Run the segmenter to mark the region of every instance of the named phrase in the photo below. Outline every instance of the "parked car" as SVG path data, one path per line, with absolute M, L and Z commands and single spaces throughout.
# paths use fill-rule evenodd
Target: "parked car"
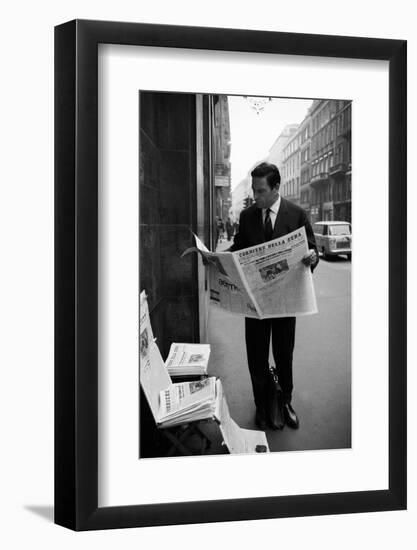
M 321 252 L 324 258 L 337 255 L 346 255 L 350 261 L 351 257 L 351 247 L 352 243 L 351 224 L 345 221 L 321 221 L 314 223 L 313 227 L 318 251 Z

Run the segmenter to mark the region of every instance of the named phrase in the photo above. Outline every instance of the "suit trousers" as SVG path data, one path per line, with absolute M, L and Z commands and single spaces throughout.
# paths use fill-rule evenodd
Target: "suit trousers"
M 266 403 L 266 395 L 269 372 L 269 354 L 271 337 L 272 335 L 272 350 L 279 381 L 283 392 L 284 401 L 290 403 L 293 387 L 293 377 L 292 368 L 296 321 L 296 317 L 286 317 L 261 320 L 250 318 L 245 318 L 245 333 L 247 356 L 256 407 L 265 409 Z

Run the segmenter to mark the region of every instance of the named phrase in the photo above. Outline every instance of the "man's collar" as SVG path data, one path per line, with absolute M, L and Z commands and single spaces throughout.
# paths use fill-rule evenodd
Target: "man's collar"
M 275 214 L 276 215 L 277 215 L 279 210 L 281 201 L 281 197 L 280 194 L 279 194 L 277 199 L 273 205 L 268 208 Z

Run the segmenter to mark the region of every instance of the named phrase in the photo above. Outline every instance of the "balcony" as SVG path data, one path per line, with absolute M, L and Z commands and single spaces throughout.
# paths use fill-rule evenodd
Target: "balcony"
M 347 169 L 347 164 L 343 163 L 338 163 L 329 169 L 329 174 L 333 176 L 335 175 L 342 174 L 346 173 Z
M 310 183 L 312 187 L 317 186 L 323 183 L 326 183 L 328 180 L 329 173 L 327 172 L 323 172 L 311 177 Z

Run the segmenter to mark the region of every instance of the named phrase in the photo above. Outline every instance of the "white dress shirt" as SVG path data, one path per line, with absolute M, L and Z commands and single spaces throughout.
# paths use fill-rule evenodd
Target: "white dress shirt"
M 279 194 L 278 198 L 274 204 L 270 207 L 269 208 L 270 212 L 270 216 L 272 227 L 272 229 L 274 229 L 276 220 L 280 206 L 281 201 L 281 197 Z M 267 209 L 262 209 L 262 215 L 263 223 L 265 223 L 265 221 L 266 213 Z

